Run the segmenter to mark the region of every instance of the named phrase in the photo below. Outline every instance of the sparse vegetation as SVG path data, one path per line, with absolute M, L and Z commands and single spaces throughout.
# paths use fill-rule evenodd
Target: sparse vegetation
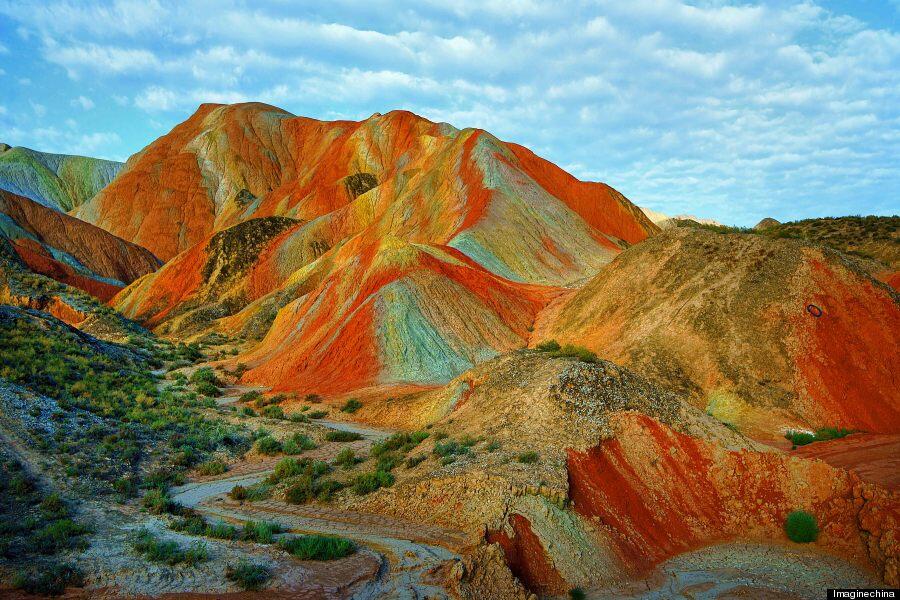
M 540 458 L 539 454 L 534 451 L 528 451 L 518 455 L 517 458 L 518 462 L 525 464 L 533 464 L 538 462 Z
M 838 439 L 842 438 L 855 432 L 853 430 L 836 427 L 827 427 L 818 430 L 813 433 L 804 431 L 790 430 L 785 433 L 785 438 L 790 441 L 795 447 L 809 444 L 814 442 Z
M 282 443 L 268 435 L 257 440 L 255 444 L 255 448 L 260 454 L 269 455 L 275 455 L 281 453 L 283 449 Z
M 242 561 L 234 565 L 230 565 L 226 567 L 225 575 L 226 579 L 235 583 L 244 589 L 250 591 L 256 591 L 262 589 L 271 578 L 271 574 L 269 570 L 265 565 L 251 563 L 246 561 Z
M 787 515 L 784 526 L 785 531 L 789 539 L 798 543 L 808 543 L 816 540 L 819 532 L 815 516 L 805 511 L 799 510 L 795 510 Z
M 343 448 L 338 454 L 335 459 L 335 464 L 344 468 L 345 469 L 350 469 L 363 460 L 356 456 L 355 452 L 350 448 Z
M 328 416 L 328 410 L 319 410 L 313 411 L 308 413 L 308 419 L 320 419 L 324 418 Z
M 220 460 L 211 460 L 199 464 L 197 467 L 198 474 L 205 476 L 211 476 L 220 475 L 226 472 L 227 468 L 226 464 Z
M 575 345 L 565 345 L 561 346 L 556 340 L 548 340 L 537 345 L 536 349 L 553 357 L 559 357 L 574 358 L 582 362 L 591 363 L 597 362 L 598 358 L 594 352 L 584 347 Z
M 296 455 L 316 448 L 315 443 L 306 435 L 296 432 L 282 443 L 284 453 L 290 455 Z
M 301 560 L 318 560 L 323 561 L 339 559 L 353 554 L 356 550 L 356 545 L 350 540 L 337 537 L 317 535 L 303 535 L 290 537 L 281 541 L 278 545 L 293 556 Z
M 132 535 L 129 541 L 134 551 L 138 554 L 153 562 L 158 562 L 170 565 L 184 564 L 191 565 L 206 561 L 208 557 L 208 551 L 205 544 L 198 542 L 192 543 L 186 550 L 181 548 L 177 542 L 163 540 L 147 529 L 140 529 Z
M 347 413 L 352 414 L 358 411 L 363 406 L 362 402 L 357 399 L 350 399 L 342 406 L 341 411 Z
M 353 491 L 359 495 L 364 495 L 375 491 L 383 487 L 389 487 L 393 485 L 395 479 L 391 473 L 382 471 L 377 471 L 358 475 L 353 481 L 352 486 Z
M 357 433 L 353 432 L 337 430 L 333 430 L 328 432 L 325 437 L 326 441 L 337 442 L 348 442 L 357 441 L 363 439 L 363 436 Z

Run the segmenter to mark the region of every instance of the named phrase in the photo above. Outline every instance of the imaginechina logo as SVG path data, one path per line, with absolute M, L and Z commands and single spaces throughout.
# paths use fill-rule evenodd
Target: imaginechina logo
M 828 599 L 848 599 L 852 600 L 863 599 L 885 599 L 900 598 L 900 590 L 896 589 L 828 589 Z

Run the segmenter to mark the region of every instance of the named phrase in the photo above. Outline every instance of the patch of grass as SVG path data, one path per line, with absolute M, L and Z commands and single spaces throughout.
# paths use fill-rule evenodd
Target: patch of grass
M 191 384 L 209 383 L 215 386 L 222 385 L 212 368 L 207 366 L 208 367 L 202 367 L 198 369 L 190 376 L 189 380 Z
M 195 385 L 195 389 L 197 393 L 210 398 L 218 397 L 221 395 L 221 391 L 214 384 L 207 382 L 201 382 Z
M 421 454 L 414 456 L 408 457 L 406 461 L 406 468 L 414 468 L 427 459 L 427 454 Z
M 247 499 L 247 488 L 240 485 L 236 485 L 228 493 L 229 497 L 236 501 L 242 502 Z
M 494 452 L 501 448 L 501 443 L 495 440 L 491 440 L 486 447 L 487 452 Z
M 275 455 L 283 452 L 282 443 L 270 436 L 266 436 L 256 440 L 255 447 L 260 454 L 267 455 Z
M 309 419 L 320 419 L 324 418 L 328 416 L 328 410 L 318 410 L 314 411 L 308 413 Z
M 64 518 L 48 523 L 33 533 L 28 543 L 33 550 L 41 554 L 55 554 L 63 550 L 75 548 L 84 548 L 88 545 L 82 537 L 91 531 L 86 527 L 68 518 Z
M 343 448 L 337 455 L 335 459 L 335 464 L 344 468 L 345 469 L 350 469 L 360 462 L 362 461 L 351 448 Z
M 348 442 L 357 441 L 363 439 L 362 435 L 355 432 L 337 430 L 333 430 L 326 433 L 325 440 L 333 442 Z
M 393 485 L 395 478 L 391 473 L 382 471 L 377 471 L 358 475 L 353 481 L 352 486 L 353 491 L 359 495 L 364 495 L 375 491 L 383 487 L 389 487 Z
M 177 504 L 173 502 L 165 490 L 159 488 L 155 488 L 149 490 L 144 496 L 142 503 L 143 506 L 149 513 L 158 515 L 172 512 L 177 510 Z
M 442 457 L 455 456 L 470 453 L 470 447 L 454 440 L 448 440 L 435 444 L 433 451 L 433 453 Z
M 188 550 L 184 550 L 174 541 L 161 539 L 150 531 L 146 529 L 141 529 L 134 533 L 129 540 L 130 544 L 134 551 L 148 560 L 167 564 L 172 566 L 182 563 L 192 565 L 207 560 L 208 554 L 205 544 L 199 542 L 192 545 Z
M 262 412 L 263 416 L 267 418 L 281 420 L 285 419 L 285 414 L 282 407 L 275 405 L 271 405 L 265 407 Z
M 337 537 L 317 535 L 303 535 L 301 536 L 293 536 L 281 541 L 278 545 L 293 556 L 301 560 L 314 560 L 325 561 L 343 558 L 352 554 L 356 551 L 356 544 L 350 540 Z
M 199 464 L 197 467 L 197 472 L 203 476 L 213 476 L 222 474 L 227 471 L 227 465 L 220 460 L 211 460 Z
M 63 594 L 67 587 L 80 587 L 84 585 L 84 580 L 82 572 L 72 565 L 61 564 L 43 565 L 37 573 L 30 573 L 20 572 L 13 577 L 11 582 L 13 589 L 20 589 L 32 594 L 47 596 L 55 596 Z
M 243 404 L 247 404 L 256 402 L 262 397 L 262 393 L 257 390 L 253 390 L 245 393 L 240 396 L 238 401 Z
M 316 448 L 315 443 L 306 435 L 297 432 L 283 442 L 283 450 L 285 454 L 292 455 L 296 455 Z
M 308 423 L 310 420 L 308 416 L 302 412 L 296 412 L 287 416 L 288 420 L 294 423 Z
M 342 406 L 341 411 L 347 413 L 352 414 L 358 411 L 363 406 L 362 402 L 357 399 L 350 399 Z
M 855 432 L 853 430 L 833 427 L 820 428 L 814 433 L 802 431 L 790 430 L 785 433 L 785 438 L 790 441 L 795 446 L 801 446 L 820 441 L 825 441 L 843 438 Z
M 574 345 L 566 345 L 562 346 L 555 340 L 548 340 L 537 345 L 536 349 L 553 357 L 563 357 L 574 358 L 580 361 L 588 363 L 593 363 L 597 362 L 598 358 L 596 354 L 585 347 Z
M 271 574 L 269 570 L 265 565 L 251 563 L 246 561 L 242 561 L 234 565 L 227 565 L 225 573 L 226 579 L 237 584 L 242 588 L 249 591 L 256 591 L 262 589 L 271 578 Z
M 517 457 L 518 462 L 525 464 L 533 464 L 538 462 L 540 458 L 539 454 L 534 451 L 529 451 L 519 454 Z
M 246 540 L 262 544 L 270 544 L 274 542 L 274 535 L 284 531 L 283 526 L 276 522 L 260 521 L 259 522 L 251 521 L 245 524 L 242 538 Z
M 790 540 L 799 543 L 808 543 L 816 540 L 819 532 L 815 516 L 805 511 L 799 510 L 795 510 L 787 515 L 784 526 L 785 532 Z

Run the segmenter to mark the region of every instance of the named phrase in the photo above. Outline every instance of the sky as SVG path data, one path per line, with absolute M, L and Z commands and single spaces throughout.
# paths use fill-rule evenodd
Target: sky
M 636 203 L 670 214 L 692 214 L 746 227 L 767 216 L 785 220 L 821 216 L 900 213 L 900 0 L 766 1 L 595 0 L 582 2 L 521 0 L 314 2 L 215 0 L 124 0 L 101 2 L 0 0 L 0 142 L 42 150 L 123 160 L 188 117 L 203 102 L 264 101 L 300 115 L 324 119 L 363 119 L 375 113 L 404 108 L 436 121 L 485 129 L 502 139 L 521 143 L 582 179 L 608 182 Z

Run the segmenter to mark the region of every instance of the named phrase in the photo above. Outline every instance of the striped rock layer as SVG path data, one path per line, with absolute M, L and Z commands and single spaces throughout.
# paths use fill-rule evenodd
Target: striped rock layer
M 485 358 L 524 345 L 538 311 L 562 288 L 589 277 L 621 251 L 658 230 L 641 212 L 618 192 L 603 184 L 582 182 L 520 146 L 503 142 L 481 130 L 459 130 L 400 110 L 361 121 L 324 122 L 295 116 L 264 104 L 230 105 L 204 105 L 189 119 L 130 159 L 118 177 L 91 201 L 77 209 L 76 215 L 145 247 L 169 261 L 163 269 L 132 286 L 115 299 L 115 306 L 129 316 L 168 333 L 220 330 L 262 339 L 258 346 L 237 359 L 251 367 L 244 378 L 279 389 L 332 394 L 385 385 L 439 385 Z

